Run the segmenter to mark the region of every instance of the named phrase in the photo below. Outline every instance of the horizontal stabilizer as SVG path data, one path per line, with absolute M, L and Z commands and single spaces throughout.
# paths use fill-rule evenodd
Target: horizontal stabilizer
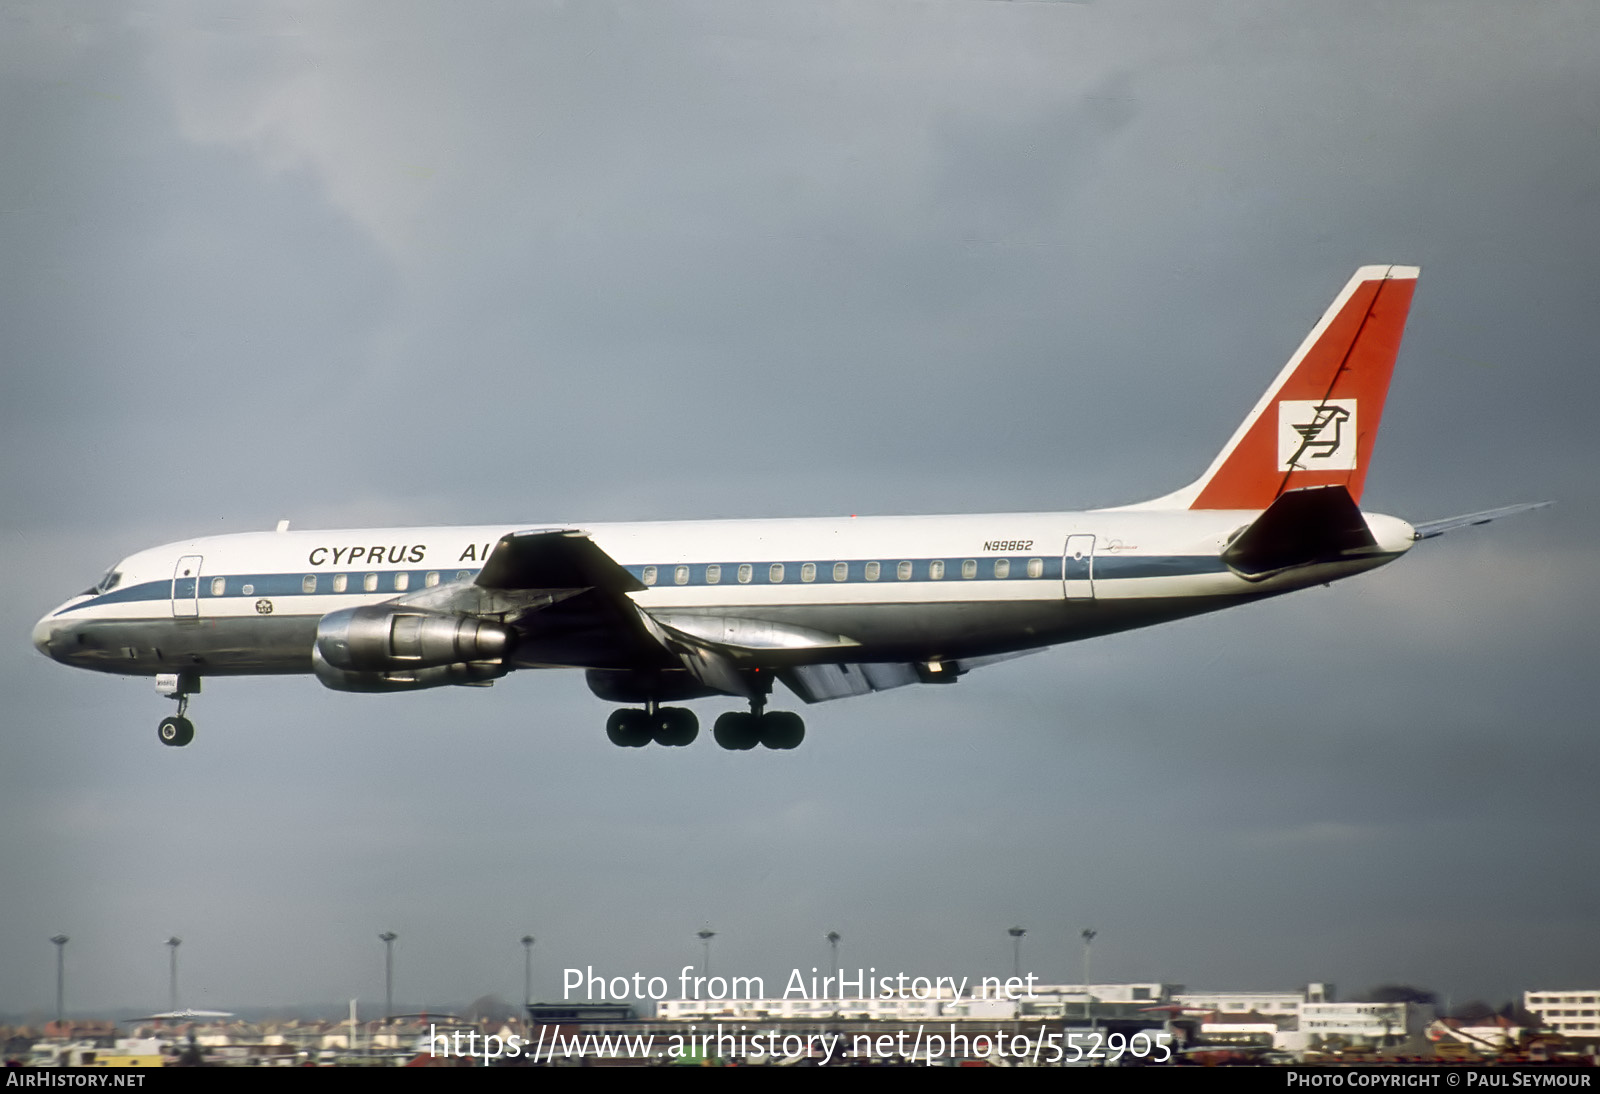
M 1524 503 L 1481 512 L 1415 524 L 1417 539 L 1429 539 L 1461 528 L 1485 524 L 1497 519 L 1550 506 L 1552 502 L 1545 501 L 1534 503 Z
M 1343 557 L 1377 547 L 1376 542 L 1363 515 L 1343 485 L 1299 489 L 1281 495 L 1223 551 L 1223 559 L 1233 571 L 1252 581 L 1294 567 Z

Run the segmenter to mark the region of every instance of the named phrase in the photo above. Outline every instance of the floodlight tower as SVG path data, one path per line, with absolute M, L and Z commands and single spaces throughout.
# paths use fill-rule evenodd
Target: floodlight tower
M 1096 1028 L 1095 1021 L 1092 1010 L 1093 999 L 1090 984 L 1091 952 L 1091 945 L 1098 932 L 1091 928 L 1086 928 L 1081 931 L 1081 937 L 1083 941 L 1083 968 L 1085 996 L 1085 1008 L 1086 1014 L 1089 1018 L 1091 1031 Z
M 175 1013 L 178 1009 L 178 999 L 177 960 L 178 948 L 181 944 L 181 939 L 175 936 L 170 936 L 165 943 L 170 949 L 169 976 L 169 1010 Z
M 58 1024 L 64 1022 L 64 948 L 70 937 L 62 933 L 52 937 L 51 941 L 57 947 L 57 977 L 56 1020 Z
M 531 1003 L 531 955 L 536 939 L 530 934 L 522 937 L 520 941 L 525 950 L 525 980 L 524 1003 L 524 1020 L 527 1016 L 527 1008 Z
M 703 959 L 701 972 L 703 977 L 709 979 L 709 952 L 711 939 L 717 934 L 708 928 L 703 928 L 695 934 L 703 942 Z
M 392 945 L 399 935 L 392 931 L 382 931 L 378 936 L 385 945 L 385 979 L 386 983 L 385 998 L 385 1025 L 392 1023 L 393 1008 L 392 985 Z

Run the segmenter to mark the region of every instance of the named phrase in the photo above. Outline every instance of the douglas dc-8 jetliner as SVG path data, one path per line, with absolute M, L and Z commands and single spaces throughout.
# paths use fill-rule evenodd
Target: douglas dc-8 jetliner
M 805 734 L 798 714 L 766 709 L 776 680 L 809 704 L 914 683 L 951 683 L 973 668 L 1063 643 L 1214 611 L 1354 575 L 1394 561 L 1420 539 L 1544 504 L 1521 505 L 1418 525 L 1358 508 L 1416 279 L 1416 267 L 1370 266 L 1358 270 L 1202 476 L 1177 492 L 1143 503 L 1092 511 L 903 517 L 417 528 L 243 533 L 195 539 L 139 552 L 114 565 L 96 585 L 47 614 L 32 632 L 36 648 L 61 663 L 112 673 L 150 675 L 179 710 L 159 723 L 159 740 L 180 747 L 193 739 L 186 704 L 205 676 L 312 673 L 327 687 L 342 691 L 397 692 L 447 685 L 487 685 L 517 668 L 582 667 L 596 696 L 625 706 L 611 713 L 606 732 L 618 746 L 687 745 L 699 734 L 695 714 L 670 703 L 717 695 L 742 697 L 750 708 L 718 717 L 713 734 L 725 749 L 794 748 Z

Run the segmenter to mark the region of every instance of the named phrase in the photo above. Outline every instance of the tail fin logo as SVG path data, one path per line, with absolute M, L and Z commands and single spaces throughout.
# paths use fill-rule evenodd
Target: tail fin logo
M 1330 399 L 1321 401 L 1285 400 L 1279 402 L 1278 471 L 1340 470 L 1354 470 L 1357 465 L 1356 399 Z

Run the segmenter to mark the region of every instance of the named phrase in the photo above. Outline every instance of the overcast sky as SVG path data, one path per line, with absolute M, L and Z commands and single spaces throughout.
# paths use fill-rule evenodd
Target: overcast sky
M 1011 3 L 976 0 L 635 0 L 448 4 L 12 3 L 0 9 L 0 517 L 6 589 L 0 601 L 0 1015 L 53 1009 L 53 933 L 68 933 L 68 1010 L 166 1006 L 168 935 L 181 936 L 182 1003 L 205 1008 L 383 998 L 382 930 L 394 930 L 398 1004 L 521 996 L 523 934 L 535 934 L 536 994 L 558 998 L 563 967 L 677 975 L 711 927 L 715 971 L 769 977 L 826 963 L 832 929 L 845 965 L 937 975 L 1008 973 L 1011 925 L 1024 925 L 1023 964 L 1049 981 L 1079 976 L 1081 928 L 1096 927 L 1094 977 L 1233 989 L 1413 982 L 1459 1001 L 1600 984 L 1596 676 L 1596 317 L 1600 315 L 1600 7 L 1557 3 Z M 84 673 L 43 660 L 27 643 L 32 622 L 127 553 L 193 535 L 295 527 L 1060 509 L 1124 503 L 1165 493 L 1198 475 L 1356 266 L 1385 261 L 1424 267 L 1363 503 L 1414 521 L 1548 497 L 1557 507 L 1421 545 L 1398 564 L 1339 586 L 990 667 L 949 689 L 913 688 L 805 709 L 810 736 L 795 753 L 612 747 L 580 673 L 523 673 L 490 688 L 380 697 L 332 693 L 310 678 L 214 679 L 193 702 L 194 746 L 161 748 L 154 726 L 173 707 L 145 680 Z M 733 700 L 695 703 L 706 726 Z

